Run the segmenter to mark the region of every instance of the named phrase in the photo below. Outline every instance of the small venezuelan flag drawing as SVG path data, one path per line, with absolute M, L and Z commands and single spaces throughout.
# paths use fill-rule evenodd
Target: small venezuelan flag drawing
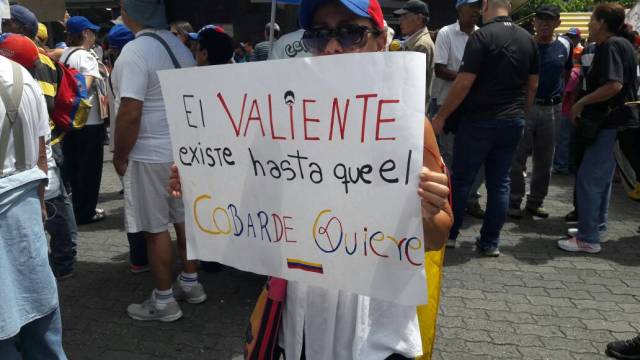
M 307 262 L 302 260 L 296 259 L 291 259 L 287 258 L 287 264 L 289 269 L 295 269 L 322 274 L 323 274 L 323 268 L 322 264 Z

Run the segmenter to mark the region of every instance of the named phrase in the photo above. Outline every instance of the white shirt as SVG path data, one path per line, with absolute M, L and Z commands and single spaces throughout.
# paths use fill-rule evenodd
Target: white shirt
M 463 57 L 466 44 L 470 36 L 461 30 L 458 21 L 456 23 L 443 27 L 438 33 L 435 45 L 434 64 L 442 64 L 446 65 L 447 69 L 458 72 Z M 437 99 L 437 105 L 442 105 L 450 89 L 453 82 L 435 76 L 433 82 L 432 97 Z M 479 28 L 475 25 L 474 32 Z
M 397 304 L 342 291 L 325 289 L 296 282 L 290 280 L 287 285 L 287 295 L 283 313 L 283 321 L 280 336 L 280 344 L 285 350 L 285 354 L 288 359 L 300 359 L 304 333 L 306 360 L 333 360 L 352 359 L 357 360 L 384 359 L 393 354 L 399 354 L 412 359 L 422 354 L 422 345 L 416 307 Z
M 33 78 L 26 69 L 22 68 L 24 85 L 23 92 L 19 108 L 19 114 L 22 121 L 26 148 L 25 153 L 26 169 L 36 168 L 39 155 L 39 137 L 50 137 L 49 119 L 46 102 L 39 85 Z M 3 165 L 3 176 L 9 176 L 16 172 L 15 163 L 16 159 L 15 154 L 15 147 L 12 133 L 9 137 L 7 156 Z M 8 86 L 10 95 L 13 88 L 13 76 L 11 64 L 7 58 L 0 56 L 0 80 L 4 84 Z M 1 129 L 6 119 L 6 109 L 3 102 L 0 100 L 0 127 Z
M 136 34 L 136 38 L 124 47 L 116 63 L 112 73 L 112 82 L 117 99 L 128 98 L 143 101 L 143 110 L 137 142 L 129 155 L 129 159 L 141 162 L 152 163 L 166 163 L 174 161 L 167 117 L 159 79 L 156 71 L 175 68 L 166 49 L 157 40 L 147 36 L 139 37 L 146 32 L 153 32 L 162 37 L 168 44 L 182 67 L 189 67 L 197 65 L 190 50 L 180 42 L 178 38 L 166 30 L 151 30 L 147 29 Z
M 102 77 L 99 71 L 98 61 L 92 53 L 83 49 L 76 51 L 67 59 L 69 55 L 67 55 L 79 47 L 72 47 L 65 49 L 61 57 L 61 61 L 67 64 L 71 67 L 77 70 L 84 76 L 91 76 L 97 79 L 101 79 Z M 100 125 L 104 123 L 100 113 L 100 109 L 99 98 L 96 92 L 96 82 L 94 79 L 92 87 L 88 90 L 88 94 L 92 106 L 86 125 Z
M 302 37 L 305 31 L 301 29 L 284 35 L 283 35 L 274 43 L 272 52 L 269 57 L 269 60 L 279 59 L 298 58 L 310 57 L 311 54 L 302 43 Z
M 46 147 L 46 151 L 48 170 L 47 176 L 49 181 L 46 187 L 44 196 L 45 200 L 49 200 L 55 198 L 61 194 L 61 184 L 59 180 L 57 165 L 53 156 L 51 145 L 51 136 L 49 133 L 45 138 Z

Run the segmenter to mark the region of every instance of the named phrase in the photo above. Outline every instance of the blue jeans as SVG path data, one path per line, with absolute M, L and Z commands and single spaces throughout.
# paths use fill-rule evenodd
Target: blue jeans
M 62 360 L 67 359 L 62 346 L 62 328 L 59 307 L 51 313 L 41 318 L 24 325 L 18 334 L 11 338 L 0 341 L 0 358 L 4 360 L 37 360 L 41 359 L 54 360 Z
M 57 276 L 64 275 L 73 272 L 77 250 L 77 228 L 71 200 L 63 186 L 61 184 L 61 194 L 55 198 L 45 201 L 46 205 L 48 217 L 45 223 L 45 228 L 51 237 L 50 242 L 50 251 L 49 261 L 54 274 Z
M 452 132 L 447 134 L 443 134 L 437 135 L 437 139 L 438 145 L 443 161 L 448 169 L 452 171 L 453 155 L 453 151 L 455 136 Z M 484 167 L 481 167 L 471 188 L 469 195 L 467 207 L 471 207 L 479 203 L 480 195 L 478 191 L 484 182 Z M 436 99 L 433 99 L 430 108 L 430 116 L 433 117 L 439 110 Z
M 599 231 L 606 230 L 609 203 L 611 194 L 612 178 L 616 163 L 613 150 L 617 136 L 617 129 L 602 129 L 595 140 L 585 148 L 584 155 L 576 176 L 576 191 L 579 214 L 578 233 L 577 237 L 581 240 L 590 243 L 599 243 Z
M 555 152 L 553 162 L 553 168 L 556 172 L 569 174 L 570 169 L 570 145 L 571 141 L 572 125 L 570 120 L 564 117 L 561 117 L 556 125 L 556 139 Z
M 454 156 L 452 170 L 452 179 L 454 224 L 450 231 L 450 239 L 456 239 L 463 222 L 464 212 L 470 189 L 481 166 L 485 165 L 485 176 L 487 192 L 487 200 L 486 213 L 480 235 L 479 247 L 483 250 L 498 247 L 499 243 L 500 232 L 505 220 L 509 203 L 510 183 L 510 170 L 517 146 L 522 136 L 525 122 L 523 118 L 504 120 L 462 121 L 456 133 L 454 148 Z

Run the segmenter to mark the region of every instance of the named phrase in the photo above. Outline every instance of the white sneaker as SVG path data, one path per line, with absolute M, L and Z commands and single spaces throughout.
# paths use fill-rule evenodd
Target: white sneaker
M 566 240 L 561 240 L 557 242 L 557 246 L 561 249 L 570 252 L 584 252 L 594 254 L 601 252 L 601 248 L 600 244 L 593 244 L 582 241 L 575 237 L 570 238 L 572 239 Z
M 448 248 L 452 249 L 456 247 L 456 240 L 454 239 L 448 239 L 446 242 L 446 248 Z
M 149 321 L 172 322 L 181 318 L 183 314 L 178 304 L 174 300 L 167 304 L 161 309 L 157 306 L 155 296 L 152 292 L 151 297 L 140 304 L 132 304 L 127 307 L 127 314 L 133 319 L 143 321 Z
M 207 296 L 202 285 L 199 283 L 194 284 L 189 291 L 186 291 L 180 284 L 178 280 L 173 286 L 173 290 L 174 296 L 177 301 L 185 301 L 192 304 L 199 304 L 203 302 L 207 299 Z
M 599 231 L 599 241 L 600 243 L 604 243 L 608 242 L 607 232 L 605 231 Z M 571 237 L 575 237 L 577 236 L 579 231 L 578 228 L 569 228 L 567 232 L 567 236 Z

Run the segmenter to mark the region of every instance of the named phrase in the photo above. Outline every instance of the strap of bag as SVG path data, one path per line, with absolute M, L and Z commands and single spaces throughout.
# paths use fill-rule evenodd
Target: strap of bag
M 16 170 L 21 171 L 26 170 L 26 150 L 23 129 L 23 124 L 19 115 L 19 108 L 22 97 L 24 84 L 22 70 L 19 64 L 12 61 L 13 83 L 12 91 L 10 95 L 6 85 L 0 82 L 0 97 L 5 107 L 6 111 L 5 117 L 0 134 L 0 176 L 3 176 L 3 169 L 7 154 L 10 132 L 13 134 L 16 160 Z
M 154 33 L 150 32 L 146 32 L 140 35 L 141 36 L 145 36 L 150 37 L 156 40 L 161 43 L 168 53 L 171 59 L 174 66 L 174 68 L 179 69 L 182 67 L 181 66 L 167 42 L 160 36 Z
M 67 56 L 63 64 L 68 67 L 68 62 L 71 56 L 78 51 L 82 49 L 81 48 L 77 48 L 70 51 L 70 52 Z

